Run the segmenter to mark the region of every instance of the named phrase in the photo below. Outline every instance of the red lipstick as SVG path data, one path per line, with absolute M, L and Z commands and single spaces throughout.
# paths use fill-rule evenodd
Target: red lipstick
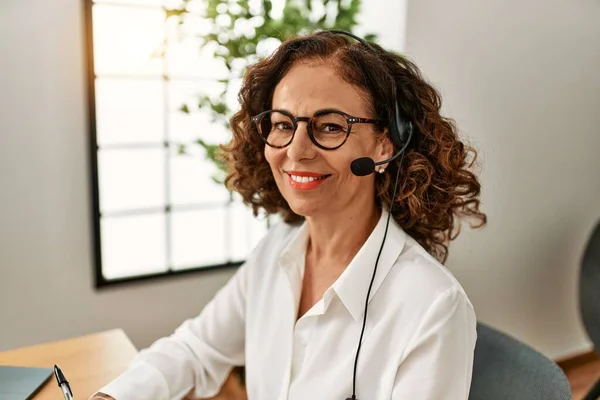
M 288 177 L 288 181 L 291 187 L 298 190 L 311 190 L 316 188 L 323 184 L 326 179 L 331 175 L 306 171 L 286 171 Z

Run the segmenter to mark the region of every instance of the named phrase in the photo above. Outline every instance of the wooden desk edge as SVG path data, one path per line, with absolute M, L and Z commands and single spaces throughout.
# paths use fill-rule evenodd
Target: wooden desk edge
M 3 351 L 0 352 L 0 364 L 2 359 L 10 358 L 13 354 L 33 351 L 37 352 L 46 348 L 70 344 L 82 341 L 87 341 L 93 339 L 103 339 L 118 336 L 122 339 L 125 339 L 136 353 L 138 350 L 121 327 L 107 330 L 74 337 L 45 342 Z

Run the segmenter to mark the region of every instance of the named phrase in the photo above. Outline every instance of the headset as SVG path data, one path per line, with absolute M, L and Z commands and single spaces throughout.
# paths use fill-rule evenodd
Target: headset
M 413 132 L 413 127 L 411 121 L 404 121 L 401 116 L 397 99 L 394 103 L 393 114 L 390 119 L 390 124 L 388 129 L 390 138 L 395 148 L 400 149 L 391 157 L 382 161 L 376 162 L 369 157 L 358 158 L 351 163 L 351 170 L 354 175 L 359 176 L 364 176 L 369 175 L 374 172 L 376 166 L 388 163 L 403 154 L 412 138 Z M 376 55 L 377 57 L 380 53 L 364 39 L 357 36 L 349 32 L 341 30 L 328 30 L 323 32 L 335 33 L 350 37 L 356 40 Z M 397 96 L 397 90 L 394 90 L 395 95 Z
M 413 133 L 413 127 L 411 121 L 404 121 L 401 116 L 397 98 L 394 102 L 393 116 L 391 116 L 388 130 L 390 139 L 395 147 L 398 151 L 391 157 L 385 160 L 376 162 L 371 157 L 363 157 L 356 159 L 351 163 L 350 168 L 352 173 L 357 176 L 366 176 L 372 174 L 375 170 L 376 166 L 388 163 L 402 155 L 400 162 L 401 166 L 405 151 L 411 141 Z M 358 358 L 366 325 L 368 304 L 371 291 L 376 274 L 378 262 L 387 236 L 393 202 L 389 204 L 388 212 L 389 211 L 383 239 L 378 253 L 369 287 L 365 301 L 365 308 L 362 327 L 354 363 L 353 375 L 352 396 L 345 400 L 358 400 L 356 396 L 356 378 Z M 378 51 L 365 40 L 349 32 L 341 30 L 329 30 L 321 32 L 326 32 L 344 35 L 355 39 L 376 55 L 379 55 Z M 392 199 L 395 199 L 401 167 L 397 169 Z M 395 96 L 397 96 L 397 90 L 394 90 Z

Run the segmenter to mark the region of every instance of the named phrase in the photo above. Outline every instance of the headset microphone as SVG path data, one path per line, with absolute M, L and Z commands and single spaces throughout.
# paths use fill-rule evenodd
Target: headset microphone
M 408 133 L 408 138 L 401 149 L 395 154 L 391 157 L 383 161 L 375 162 L 372 158 L 368 157 L 363 157 L 356 159 L 352 162 L 350 167 L 353 174 L 357 176 L 366 176 L 372 174 L 375 170 L 376 166 L 388 163 L 394 160 L 402 154 L 406 148 L 409 143 L 412 136 L 412 127 L 409 122 Z

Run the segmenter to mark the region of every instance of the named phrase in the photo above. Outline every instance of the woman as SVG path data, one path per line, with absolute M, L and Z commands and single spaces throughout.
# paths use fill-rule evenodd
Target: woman
M 228 283 L 203 310 L 200 315 L 183 323 L 172 335 L 143 350 L 126 372 L 101 390 L 103 397 L 121 400 L 203 398 L 217 394 L 234 365 L 245 365 L 248 398 L 252 400 L 305 399 L 468 399 L 476 337 L 476 319 L 472 305 L 458 281 L 441 265 L 447 258 L 449 241 L 457 236 L 461 217 L 470 217 L 481 227 L 487 219 L 479 210 L 480 185 L 470 169 L 476 153 L 461 142 L 452 121 L 440 116 L 441 97 L 421 76 L 415 64 L 376 45 L 352 41 L 338 33 L 322 32 L 285 41 L 273 55 L 248 69 L 240 94 L 241 108 L 232 119 L 233 140 L 223 149 L 231 168 L 226 183 L 257 211 L 281 215 L 284 221 L 271 229 Z M 390 135 L 396 122 L 396 105 L 403 123 L 399 129 L 413 129 L 401 156 L 377 166 L 377 172 L 358 177 L 352 162 L 363 157 L 385 162 L 400 150 Z

